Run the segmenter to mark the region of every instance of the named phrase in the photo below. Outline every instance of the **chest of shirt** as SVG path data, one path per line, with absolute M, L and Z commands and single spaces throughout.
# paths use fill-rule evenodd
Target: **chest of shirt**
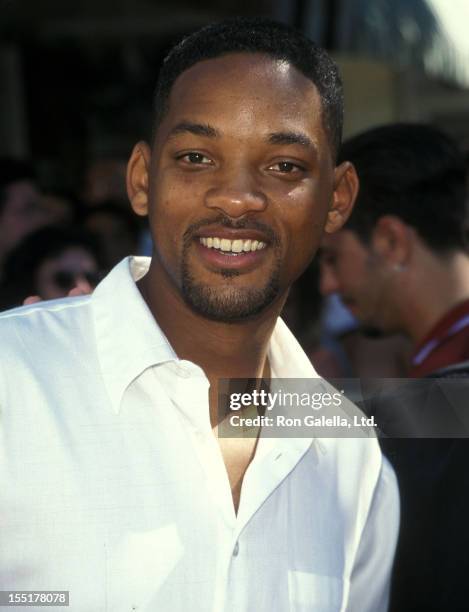
M 0 470 L 3 550 L 0 561 L 0 576 L 16 577 L 5 588 L 39 589 L 60 588 L 73 591 L 82 603 L 71 610 L 129 610 L 134 603 L 140 609 L 186 610 L 188 601 L 205 602 L 199 610 L 219 612 L 230 600 L 238 602 L 238 611 L 257 598 L 259 610 L 310 609 L 288 607 L 316 584 L 314 591 L 337 605 L 324 610 L 338 610 L 343 594 L 347 524 L 335 510 L 341 502 L 339 494 L 317 467 L 314 448 L 297 457 L 274 448 L 255 459 L 246 473 L 238 517 L 234 514 L 230 487 L 216 440 L 200 424 L 192 410 L 202 410 L 203 393 L 195 393 L 182 412 L 149 373 L 124 398 L 119 414 L 111 411 L 105 396 L 83 390 L 80 401 L 68 394 L 41 394 L 40 384 L 33 403 L 24 404 L 18 414 L 8 414 L 1 425 L 6 447 Z M 9 441 L 23 440 L 20 447 L 12 448 Z M 266 592 L 275 594 L 275 608 Z M 264 586 L 262 595 L 258 590 L 259 579 Z M 26 551 L 29 564 L 23 565 Z

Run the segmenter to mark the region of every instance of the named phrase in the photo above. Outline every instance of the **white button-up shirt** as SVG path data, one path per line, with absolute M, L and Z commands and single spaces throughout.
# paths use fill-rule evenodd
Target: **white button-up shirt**
M 81 612 L 290 612 L 377 612 L 386 610 L 389 579 L 398 528 L 398 498 L 394 475 L 374 439 L 261 439 L 244 478 L 238 514 L 234 512 L 231 490 L 222 456 L 209 422 L 208 380 L 198 365 L 179 360 L 148 309 L 134 282 L 148 269 L 148 258 L 125 259 L 105 278 L 92 295 L 46 302 L 0 314 L 0 590 L 69 590 L 71 606 L 53 609 Z M 315 373 L 306 356 L 280 319 L 270 341 L 269 356 L 273 377 L 314 377 Z

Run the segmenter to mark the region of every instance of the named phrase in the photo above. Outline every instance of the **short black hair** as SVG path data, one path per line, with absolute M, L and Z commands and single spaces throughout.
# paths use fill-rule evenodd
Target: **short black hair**
M 0 212 L 1 212 L 6 200 L 5 193 L 6 188 L 13 183 L 25 180 L 36 181 L 36 176 L 33 167 L 28 161 L 7 157 L 0 157 Z
M 164 60 L 158 78 L 154 100 L 155 132 L 168 109 L 168 101 L 172 87 L 178 76 L 198 62 L 234 53 L 255 53 L 268 55 L 274 59 L 286 61 L 314 83 L 321 98 L 323 125 L 329 141 L 334 159 L 341 143 L 343 120 L 343 99 L 342 82 L 337 66 L 325 50 L 315 44 L 294 28 L 263 18 L 237 18 L 206 26 L 181 40 L 169 53 Z
M 360 182 L 360 188 L 353 212 L 345 227 L 355 232 L 364 243 L 368 243 L 378 219 L 385 215 L 395 215 L 414 228 L 430 248 L 440 253 L 466 249 L 466 210 L 465 199 L 466 193 L 464 156 L 455 141 L 437 128 L 426 124 L 396 123 L 371 129 L 344 142 L 339 154 L 339 161 L 350 161 L 355 165 Z

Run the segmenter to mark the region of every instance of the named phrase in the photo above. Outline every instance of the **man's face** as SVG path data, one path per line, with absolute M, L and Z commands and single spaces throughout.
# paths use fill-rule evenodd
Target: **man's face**
M 338 293 L 347 307 L 365 326 L 380 329 L 384 331 L 390 330 L 390 324 L 389 275 L 388 268 L 372 248 L 365 245 L 352 230 L 343 229 L 332 235 L 326 233 L 321 244 L 320 259 L 320 290 L 323 295 Z
M 262 311 L 278 298 L 286 296 L 289 287 L 307 266 L 318 247 L 332 202 L 336 177 L 329 144 L 322 124 L 320 98 L 312 82 L 287 63 L 256 54 L 235 54 L 201 62 L 179 76 L 171 91 L 168 111 L 158 129 L 149 167 L 148 204 L 154 247 L 153 265 L 157 270 L 162 292 L 166 286 L 176 290 L 191 307 L 206 317 L 221 321 L 239 321 Z

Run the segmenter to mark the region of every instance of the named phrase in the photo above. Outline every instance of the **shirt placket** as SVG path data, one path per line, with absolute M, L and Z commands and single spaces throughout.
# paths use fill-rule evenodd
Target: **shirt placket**
M 231 559 L 236 550 L 237 542 L 237 521 L 234 509 L 230 484 L 221 452 L 211 426 L 209 414 L 209 382 L 196 366 L 189 364 L 183 366 L 178 363 L 177 370 L 178 382 L 176 390 L 176 401 L 185 422 L 190 430 L 195 452 L 206 478 L 207 489 L 217 509 L 218 522 L 217 529 L 219 536 L 219 553 L 217 567 L 217 575 L 214 579 L 215 594 L 213 612 L 219 612 L 225 609 L 228 577 Z

